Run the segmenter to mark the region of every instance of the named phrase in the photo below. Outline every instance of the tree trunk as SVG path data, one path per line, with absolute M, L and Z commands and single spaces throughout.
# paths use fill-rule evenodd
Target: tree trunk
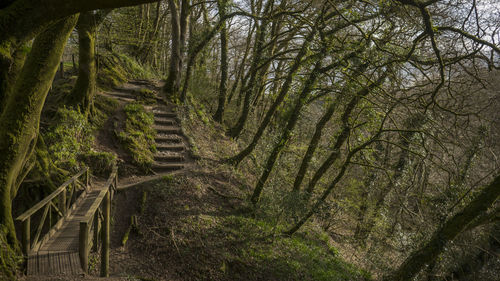
M 68 99 L 68 105 L 70 105 L 80 109 L 85 115 L 89 115 L 96 89 L 96 67 L 95 50 L 96 30 L 96 26 L 94 26 L 94 16 L 92 12 L 87 12 L 80 15 L 80 17 L 77 26 L 79 49 L 78 70 L 78 77 L 74 87 Z
M 307 150 L 302 160 L 299 170 L 296 175 L 292 190 L 295 192 L 300 192 L 300 187 L 309 165 L 309 163 L 313 156 L 322 135 L 322 131 L 325 126 L 331 118 L 337 106 L 337 100 L 330 104 L 318 123 L 316 124 L 315 131 L 309 145 Z
M 19 181 L 24 175 L 23 169 L 34 150 L 38 133 L 41 111 L 47 94 L 57 70 L 66 42 L 77 21 L 77 16 L 72 16 L 53 25 L 37 37 L 16 82 L 11 92 L 15 94 L 9 96 L 4 109 L 0 117 L 0 164 L 0 197 L 1 201 L 0 216 L 0 226 L 7 235 L 8 242 L 12 246 L 17 245 L 11 209 L 11 202 L 16 195 Z
M 240 152 L 236 155 L 228 159 L 227 161 L 232 164 L 237 165 L 247 156 L 251 153 L 256 146 L 270 122 L 272 117 L 279 106 L 284 100 L 288 93 L 293 81 L 293 78 L 304 62 L 303 58 L 306 56 L 308 49 L 309 45 L 314 37 L 318 29 L 314 28 L 308 35 L 305 39 L 299 52 L 294 59 L 293 63 L 287 76 L 285 81 L 276 99 L 271 106 L 267 112 L 262 123 L 260 125 L 252 140 L 247 147 Z
M 291 137 L 294 128 L 299 118 L 301 110 L 305 103 L 306 103 L 307 97 L 311 92 L 321 72 L 321 58 L 316 64 L 305 83 L 301 92 L 295 103 L 295 105 L 285 128 L 279 140 L 275 145 L 272 152 L 268 157 L 262 174 L 258 181 L 251 198 L 251 202 L 255 205 L 258 201 L 262 192 L 264 186 L 281 152 Z
M 170 60 L 169 71 L 164 88 L 164 90 L 168 97 L 173 98 L 178 98 L 178 94 L 180 86 L 180 77 L 181 73 L 182 61 L 180 45 L 180 29 L 179 6 L 178 1 L 174 0 L 169 0 L 168 3 L 170 8 L 171 14 L 171 55 Z
M 1 114 L 9 95 L 8 90 L 11 89 L 13 84 L 16 80 L 18 75 L 23 67 L 26 56 L 28 50 L 27 45 L 23 45 L 12 52 L 12 56 L 9 54 L 8 58 L 6 57 L 2 59 L 2 54 L 0 54 L 0 114 Z M 1 66 L 4 62 L 6 66 L 5 68 Z M 10 54 L 10 50 L 8 51 Z
M 342 124 L 342 129 L 335 141 L 332 152 L 329 156 L 315 173 L 310 181 L 306 190 L 306 197 L 310 197 L 317 183 L 330 167 L 338 158 L 340 155 L 340 149 L 344 143 L 347 139 L 350 133 L 352 128 L 349 126 L 348 121 L 351 114 L 358 104 L 361 99 L 369 94 L 371 90 L 381 85 L 385 80 L 387 76 L 387 71 L 384 74 L 380 76 L 378 80 L 372 83 L 355 94 L 346 107 L 343 114 L 341 118 Z
M 93 106 L 93 101 L 96 91 L 96 78 L 97 74 L 95 53 L 97 29 L 107 15 L 112 10 L 103 10 L 96 13 L 92 12 L 85 12 L 80 15 L 76 28 L 78 33 L 79 43 L 79 53 L 78 76 L 77 80 L 71 94 L 68 97 L 68 105 L 78 108 L 87 116 L 89 115 Z
M 468 224 L 483 213 L 487 211 L 489 207 L 493 204 L 500 195 L 500 175 L 499 175 L 486 187 L 462 210 L 449 219 L 440 227 L 436 230 L 430 240 L 412 253 L 400 266 L 393 274 L 386 276 L 383 280 L 399 281 L 412 280 L 426 264 L 433 262 L 443 250 L 448 242 L 452 241 L 455 237 L 467 228 Z
M 230 130 L 230 135 L 233 139 L 239 136 L 243 129 L 247 120 L 250 110 L 250 106 L 252 95 L 254 94 L 256 87 L 257 76 L 259 71 L 258 67 L 261 61 L 263 48 L 266 36 L 266 32 L 268 24 L 268 20 L 266 16 L 265 18 L 261 20 L 261 24 L 257 28 L 251 66 L 249 72 L 250 77 L 247 84 L 243 88 L 242 86 L 242 91 L 244 91 L 244 101 L 242 111 L 235 126 Z M 270 11 L 273 1 L 268 1 L 264 10 L 263 14 L 266 15 Z
M 218 0 L 217 2 L 219 9 L 220 20 L 224 20 L 220 31 L 221 51 L 221 77 L 219 93 L 217 110 L 213 117 L 216 122 L 222 123 L 223 119 L 224 110 L 226 99 L 227 90 L 228 70 L 228 63 L 227 54 L 228 50 L 227 37 L 227 32 L 226 23 L 224 19 L 226 14 L 227 0 Z
M 387 196 L 399 182 L 403 176 L 409 161 L 409 151 L 410 141 L 416 133 L 424 124 L 425 118 L 419 114 L 419 115 L 409 117 L 406 121 L 406 128 L 411 131 L 402 133 L 399 145 L 401 147 L 401 151 L 399 155 L 398 160 L 393 168 L 394 173 L 392 177 L 386 185 L 382 189 L 377 197 L 374 209 L 370 215 L 365 218 L 367 219 L 362 225 L 361 232 L 364 236 L 357 237 L 363 240 L 366 240 L 375 226 L 376 220 L 380 213 L 385 202 Z

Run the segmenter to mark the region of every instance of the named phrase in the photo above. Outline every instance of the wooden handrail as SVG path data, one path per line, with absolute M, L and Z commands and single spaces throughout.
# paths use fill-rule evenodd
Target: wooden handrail
M 81 222 L 83 222 L 90 223 L 94 217 L 94 215 L 100 206 L 102 202 L 105 197 L 107 192 L 109 192 L 108 188 L 103 190 L 102 189 L 88 210 L 85 214 L 80 221 Z
M 86 179 L 82 186 L 86 193 L 88 192 L 89 176 L 89 168 L 84 168 L 61 185 L 49 195 L 36 204 L 15 219 L 22 224 L 22 239 L 21 241 L 23 254 L 27 256 L 33 251 L 37 251 L 41 245 L 49 239 L 61 226 L 64 220 L 74 209 L 76 205 L 82 199 L 82 195 L 73 202 L 72 198 L 77 195 L 75 191 L 78 178 L 85 174 L 86 174 Z M 33 240 L 31 240 L 31 217 L 43 208 L 44 212 L 38 225 L 36 228 L 36 232 Z M 59 220 L 53 225 L 52 212 L 53 210 L 60 216 Z M 42 235 L 43 230 L 46 222 L 47 214 L 48 216 L 49 230 Z M 73 188 L 71 189 L 69 201 L 67 199 L 67 188 L 73 183 Z M 53 201 L 59 195 L 59 207 L 56 206 Z
M 88 167 L 85 168 L 81 170 L 81 171 L 65 182 L 53 192 L 49 195 L 19 216 L 15 220 L 20 221 L 22 222 L 42 208 L 63 191 L 64 191 L 67 186 L 75 181 L 86 172 L 88 171 Z
M 100 191 L 90 207 L 80 221 L 79 240 L 79 255 L 82 268 L 86 274 L 88 270 L 88 259 L 90 248 L 90 241 L 92 236 L 89 233 L 93 224 L 94 228 L 94 246 L 98 244 L 99 220 L 98 210 L 101 206 L 103 216 L 102 220 L 101 243 L 102 241 L 101 253 L 101 277 L 109 277 L 109 260 L 110 238 L 110 214 L 111 202 L 113 195 L 117 188 L 118 176 L 117 167 L 115 164 L 103 190 Z

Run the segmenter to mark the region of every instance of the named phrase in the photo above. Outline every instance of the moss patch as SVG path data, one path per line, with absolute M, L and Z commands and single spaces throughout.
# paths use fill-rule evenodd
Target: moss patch
M 151 113 L 146 111 L 143 105 L 139 103 L 131 103 L 126 105 L 124 109 L 126 116 L 124 130 L 122 131 L 115 132 L 119 140 L 132 158 L 133 163 L 139 167 L 145 172 L 150 170 L 154 160 L 154 155 L 156 151 L 155 140 L 154 140 L 156 133 L 153 127 L 154 121 L 154 115 Z
M 136 99 L 138 102 L 150 105 L 155 104 L 157 103 L 157 99 L 156 94 L 154 91 L 144 88 L 138 90 L 133 92 L 135 95 Z
M 92 174 L 102 177 L 107 177 L 112 171 L 113 166 L 116 164 L 117 157 L 115 154 L 107 152 L 89 151 L 89 152 L 79 155 L 79 160 L 86 164 L 90 169 Z
M 58 110 L 52 122 L 52 124 L 43 134 L 48 150 L 55 165 L 63 168 L 69 171 L 73 171 L 78 170 L 80 165 L 77 160 L 78 155 L 88 153 L 94 140 L 93 134 L 93 129 L 84 114 L 81 113 L 77 110 L 70 109 L 63 107 Z
M 7 240 L 4 231 L 0 229 L 0 280 L 15 280 L 15 276 L 18 266 L 22 261 L 22 257 L 16 254 L 16 252 L 7 244 Z
M 114 53 L 107 53 L 102 55 L 97 55 L 99 66 L 97 80 L 100 87 L 104 89 L 112 89 L 126 82 L 130 79 L 149 79 L 155 77 L 155 74 L 149 69 L 141 65 L 133 59 L 124 54 Z

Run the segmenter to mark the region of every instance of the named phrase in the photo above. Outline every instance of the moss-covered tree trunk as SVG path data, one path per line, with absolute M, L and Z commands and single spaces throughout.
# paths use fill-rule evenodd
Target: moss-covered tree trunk
M 96 68 L 95 49 L 96 31 L 97 27 L 94 23 L 94 16 L 93 12 L 86 12 L 81 14 L 77 24 L 79 50 L 78 69 L 78 77 L 75 85 L 69 97 L 68 104 L 78 108 L 88 116 L 96 89 Z
M 227 41 L 228 37 L 227 32 L 226 23 L 224 19 L 226 14 L 227 0 L 219 0 L 217 1 L 219 12 L 220 19 L 224 21 L 222 25 L 221 29 L 219 33 L 220 35 L 221 69 L 221 76 L 219 93 L 218 100 L 218 106 L 215 114 L 214 115 L 214 120 L 222 124 L 224 111 L 226 100 L 227 91 L 228 69 L 228 45 Z
M 419 114 L 409 117 L 405 122 L 405 126 L 408 131 L 401 133 L 400 139 L 398 145 L 401 149 L 398 159 L 393 168 L 394 173 L 389 181 L 381 190 L 376 199 L 375 205 L 371 214 L 366 215 L 363 222 L 360 226 L 360 230 L 358 238 L 365 242 L 375 226 L 376 220 L 379 216 L 381 212 L 387 197 L 392 190 L 397 186 L 403 177 L 404 174 L 410 161 L 410 148 L 411 140 L 417 133 L 425 123 L 426 119 L 424 115 Z
M 17 243 L 11 211 L 11 203 L 16 194 L 20 182 L 29 169 L 25 169 L 27 162 L 34 150 L 38 134 L 41 111 L 47 94 L 58 67 L 63 50 L 67 40 L 77 21 L 77 16 L 72 16 L 53 25 L 36 37 L 31 50 L 19 75 L 7 100 L 3 111 L 0 116 L 0 163 L 0 229 L 5 232 L 10 245 L 16 247 Z
M 171 55 L 168 76 L 165 83 L 164 90 L 168 97 L 179 98 L 179 92 L 181 80 L 181 75 L 183 63 L 184 49 L 187 32 L 187 27 L 189 23 L 189 13 L 190 5 L 189 0 L 169 0 L 168 2 L 171 13 L 171 27 L 172 31 L 171 40 Z
M 78 77 L 72 92 L 68 98 L 68 104 L 76 108 L 80 108 L 81 112 L 87 115 L 90 113 L 93 105 L 93 101 L 96 91 L 96 82 L 97 70 L 96 68 L 95 45 L 98 26 L 101 24 L 105 17 L 111 10 L 105 10 L 94 13 L 95 12 L 85 12 L 80 15 L 77 25 L 79 49 Z
M 311 196 L 318 182 L 333 164 L 339 158 L 340 154 L 340 149 L 343 145 L 351 132 L 352 128 L 349 124 L 349 119 L 352 113 L 357 106 L 360 101 L 370 93 L 374 89 L 382 84 L 385 80 L 387 76 L 387 71 L 382 75 L 381 75 L 377 81 L 373 82 L 366 87 L 357 92 L 351 99 L 345 108 L 341 118 L 342 124 L 342 128 L 336 139 L 331 153 L 314 174 L 311 179 L 305 191 L 307 197 Z
M 490 206 L 495 202 L 500 195 L 500 175 L 499 175 L 486 187 L 461 211 L 449 219 L 440 227 L 436 230 L 430 240 L 423 245 L 409 256 L 393 274 L 386 276 L 383 280 L 399 281 L 412 280 L 426 264 L 434 261 L 443 250 L 448 242 L 452 240 L 459 234 L 466 229 L 468 225 L 476 218 L 487 211 Z

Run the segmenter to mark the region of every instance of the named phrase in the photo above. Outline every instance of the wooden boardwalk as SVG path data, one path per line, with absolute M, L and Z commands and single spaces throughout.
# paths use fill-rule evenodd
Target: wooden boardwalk
M 79 250 L 79 240 L 80 222 L 94 203 L 101 191 L 104 190 L 103 185 L 95 185 L 89 193 L 84 197 L 82 201 L 64 222 L 61 227 L 47 242 L 43 244 L 37 252 L 33 253 L 28 256 L 28 264 L 27 271 L 28 275 L 57 275 L 78 274 L 83 273 L 78 252 Z

